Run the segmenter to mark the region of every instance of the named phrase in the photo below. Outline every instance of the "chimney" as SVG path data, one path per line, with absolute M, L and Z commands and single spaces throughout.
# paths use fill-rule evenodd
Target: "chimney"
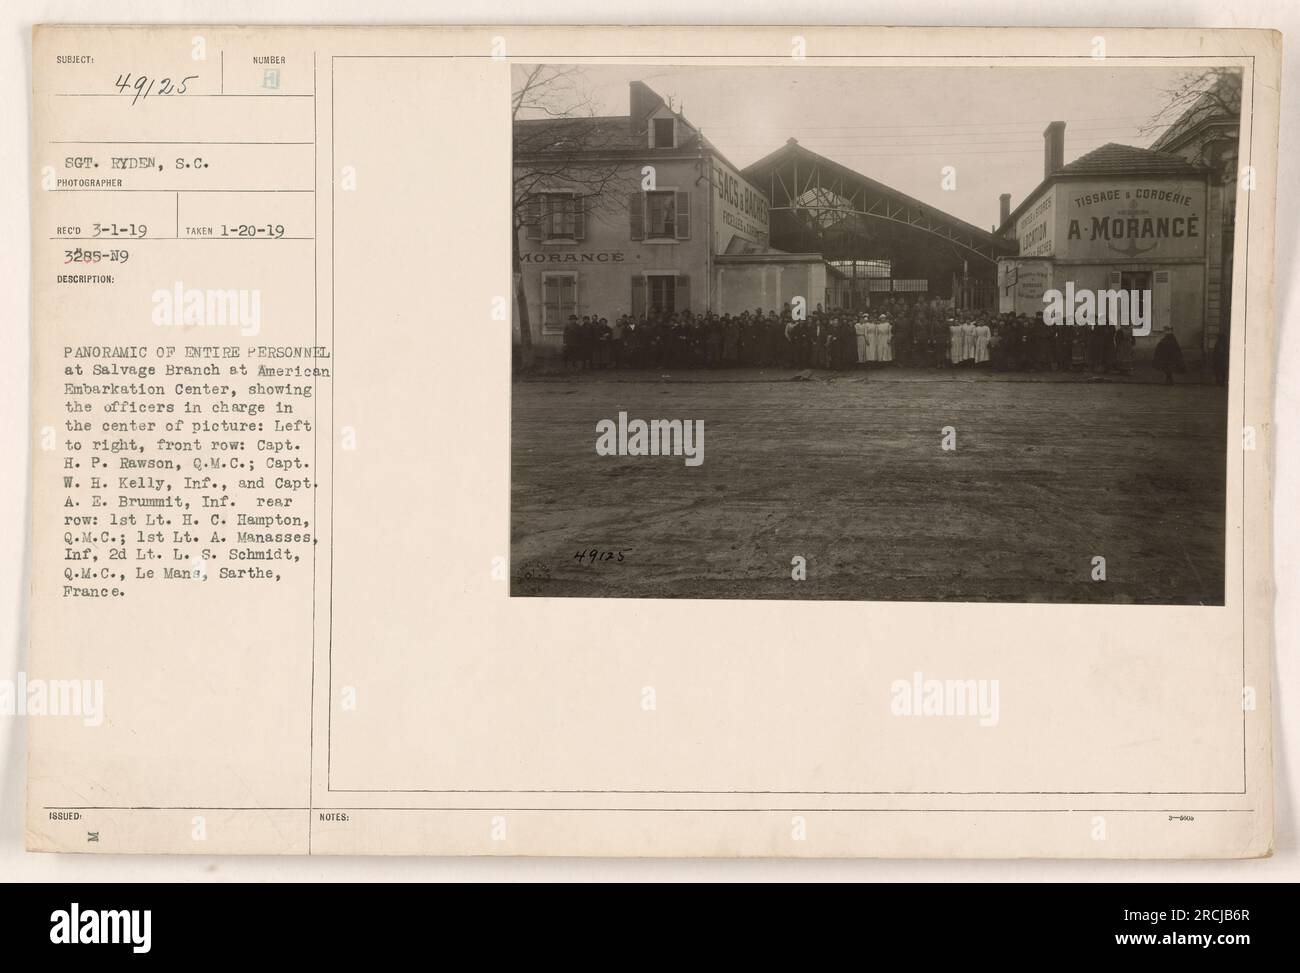
M 999 196 L 999 226 L 1004 225 L 1010 216 L 1011 208 L 1011 195 L 1008 193 L 1004 193 Z
M 656 93 L 647 85 L 640 81 L 633 80 L 629 84 L 629 122 L 633 135 L 644 135 L 648 116 L 658 108 L 662 101 Z
M 1045 152 L 1044 159 L 1044 179 L 1048 178 L 1064 165 L 1064 135 L 1066 123 L 1062 121 L 1052 121 L 1044 131 Z

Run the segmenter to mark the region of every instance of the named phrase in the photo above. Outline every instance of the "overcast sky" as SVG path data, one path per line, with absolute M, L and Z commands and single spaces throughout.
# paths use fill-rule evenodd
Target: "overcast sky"
M 1108 142 L 1148 147 L 1159 133 L 1139 131 L 1169 101 L 1168 94 L 1188 68 L 1080 66 L 1076 67 L 851 68 L 807 66 L 756 68 L 594 65 L 583 68 L 599 114 L 624 115 L 628 113 L 628 81 L 640 79 L 679 108 L 734 165 L 744 168 L 795 137 L 805 147 L 985 229 L 997 222 L 999 193 L 1011 192 L 1013 209 L 1043 178 L 1043 130 L 1051 120 L 1066 121 L 1065 162 Z M 941 169 L 949 164 L 957 168 L 957 190 L 941 189 Z

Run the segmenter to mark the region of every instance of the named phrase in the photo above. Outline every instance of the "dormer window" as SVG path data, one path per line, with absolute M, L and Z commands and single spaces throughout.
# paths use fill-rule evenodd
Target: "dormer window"
M 654 118 L 651 123 L 650 134 L 650 148 L 676 148 L 676 119 L 672 117 Z

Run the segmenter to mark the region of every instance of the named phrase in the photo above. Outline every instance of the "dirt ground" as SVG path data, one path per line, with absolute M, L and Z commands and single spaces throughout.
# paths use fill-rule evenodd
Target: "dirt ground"
M 572 596 L 1222 604 L 1224 593 L 1226 390 L 1204 383 L 1157 384 L 1150 375 L 1110 381 L 1048 374 L 989 375 L 935 370 L 814 373 L 808 381 L 757 372 L 601 373 L 518 380 L 513 385 L 512 527 L 511 588 L 513 595 Z M 679 457 L 598 456 L 595 424 L 622 411 L 630 418 L 704 420 L 704 463 L 692 469 Z M 807 580 L 792 581 L 792 557 L 805 558 Z M 942 429 L 956 431 L 956 450 L 941 449 Z M 1095 557 L 1105 557 L 1105 581 L 1092 580 Z

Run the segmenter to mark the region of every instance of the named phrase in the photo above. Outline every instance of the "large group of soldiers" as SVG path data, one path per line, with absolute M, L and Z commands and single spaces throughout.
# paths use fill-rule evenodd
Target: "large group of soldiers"
M 734 314 L 680 312 L 618 317 L 612 324 L 605 318 L 571 316 L 563 334 L 563 360 L 571 368 L 715 368 L 737 366 L 845 369 L 876 366 L 977 368 L 1004 371 L 1058 371 L 1127 372 L 1132 369 L 1134 345 L 1132 329 L 1126 326 L 1048 326 L 1040 316 L 957 309 L 942 301 L 892 299 L 867 311 L 817 308 L 799 315 L 787 303 L 781 311 L 757 309 Z

